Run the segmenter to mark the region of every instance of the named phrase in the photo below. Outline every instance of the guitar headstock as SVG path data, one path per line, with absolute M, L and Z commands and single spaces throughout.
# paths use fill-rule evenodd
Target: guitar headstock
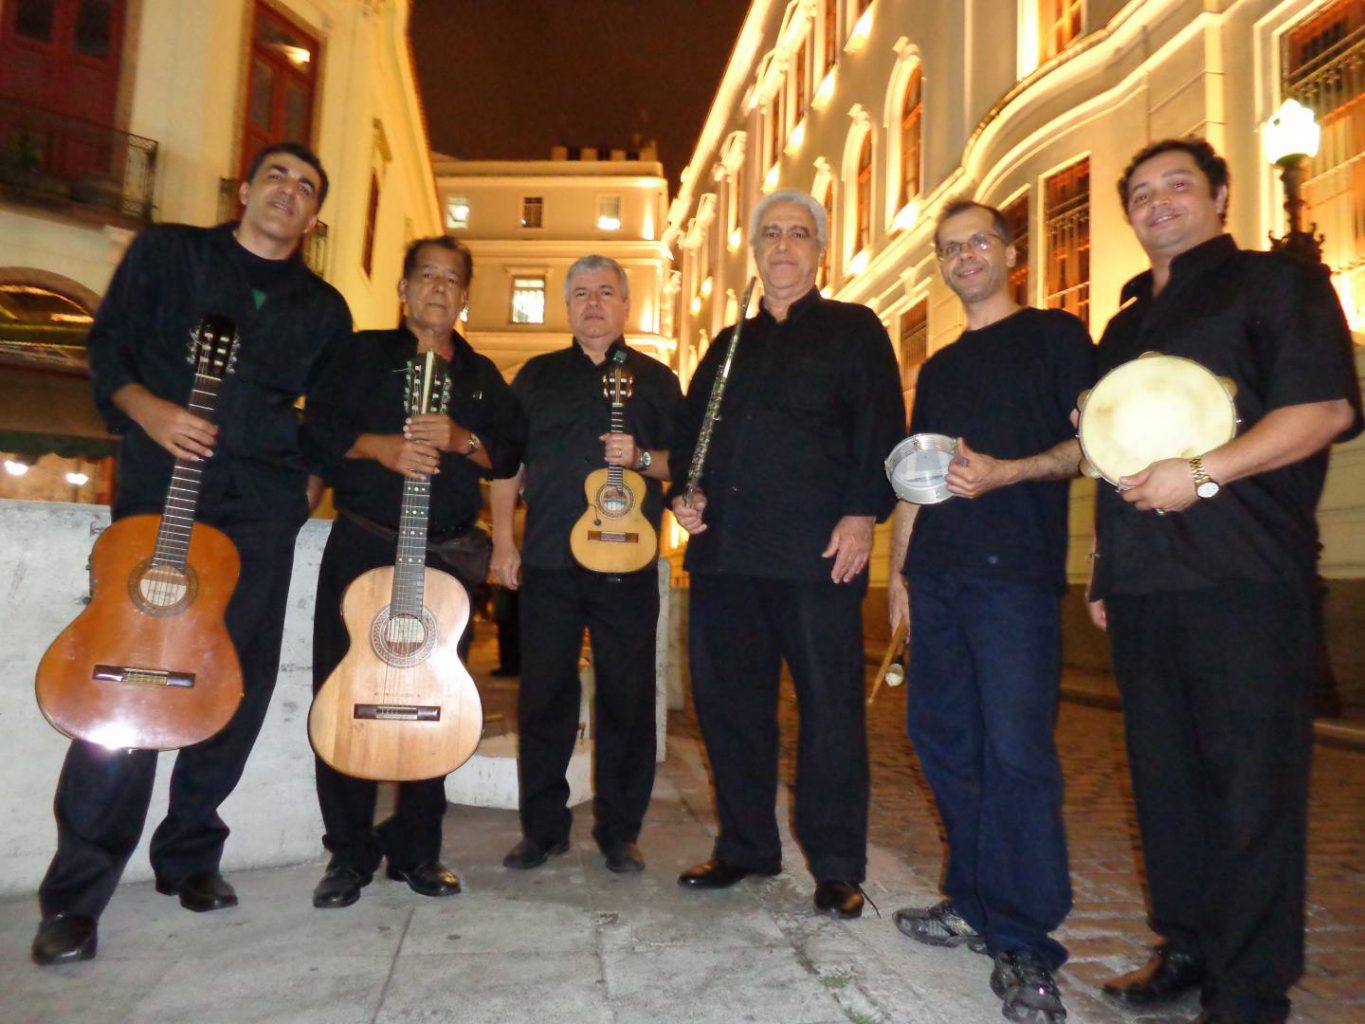
M 220 381 L 235 368 L 238 344 L 238 339 L 235 322 L 230 318 L 214 314 L 206 314 L 194 332 L 189 349 L 188 361 L 195 366 L 196 375 Z
M 408 362 L 405 385 L 405 408 L 409 415 L 420 415 L 426 413 L 444 413 L 448 408 L 450 396 L 449 362 L 434 352 L 424 352 Z
M 633 372 L 625 366 L 627 356 L 625 351 L 618 349 L 613 355 L 610 364 L 603 372 L 603 395 L 610 400 L 613 406 L 621 406 L 633 396 Z

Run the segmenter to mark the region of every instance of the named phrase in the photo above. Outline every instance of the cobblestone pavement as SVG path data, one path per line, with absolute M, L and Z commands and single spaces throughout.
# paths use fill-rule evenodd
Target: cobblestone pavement
M 1192 1020 L 1199 1012 L 1195 998 L 1161 1013 L 1126 1014 L 1101 999 L 1100 982 L 1144 962 L 1154 937 L 1146 927 L 1138 850 L 1120 714 L 1105 708 L 1063 701 L 1057 740 L 1067 786 L 1065 805 L 1075 902 L 1073 912 L 1058 935 L 1073 957 L 1064 970 L 1065 999 L 1074 1017 L 1090 1022 L 1140 1021 L 1152 1024 Z M 1315 751 L 1310 816 L 1308 954 L 1306 974 L 1293 994 L 1295 1021 L 1310 1024 L 1359 1024 L 1365 1020 L 1365 753 L 1318 746 Z M 883 689 L 869 712 L 872 789 L 870 839 L 873 844 L 898 853 L 929 885 L 935 884 L 942 869 L 944 846 L 928 790 L 904 731 L 905 691 Z M 790 686 L 784 683 L 782 711 L 783 780 L 793 779 L 796 709 Z M 695 731 L 690 709 L 672 720 L 672 729 Z

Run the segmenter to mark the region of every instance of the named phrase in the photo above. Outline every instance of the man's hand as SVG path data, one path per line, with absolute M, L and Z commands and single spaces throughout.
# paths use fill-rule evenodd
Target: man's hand
M 407 440 L 401 435 L 368 435 L 366 448 L 367 454 L 388 469 L 410 479 L 425 480 L 439 471 L 439 453 L 433 445 Z
M 406 440 L 423 444 L 443 452 L 465 451 L 471 432 L 459 426 L 448 416 L 439 412 L 410 416 L 404 423 L 403 436 Z
M 704 513 L 707 503 L 707 499 L 702 491 L 696 489 L 692 496 L 690 505 L 681 496 L 674 499 L 671 505 L 671 509 L 676 520 L 690 535 L 696 535 L 707 530 L 707 525 L 703 520 Z
M 491 560 L 491 567 L 499 584 L 510 590 L 519 589 L 521 559 L 516 544 L 511 542 L 499 542 L 495 540 Z
M 1139 511 L 1179 512 L 1186 509 L 1198 501 L 1192 473 L 1188 461 L 1179 457 L 1155 462 L 1137 474 L 1120 478 L 1120 493 L 1124 501 L 1134 505 Z
M 632 435 L 616 433 L 607 433 L 599 436 L 604 445 L 604 459 L 609 465 L 633 468 L 639 459 L 639 450 Z
M 126 404 L 115 401 L 143 430 L 156 443 L 175 457 L 198 461 L 211 457 L 219 429 L 212 423 L 194 414 L 185 408 L 158 397 L 139 385 L 135 385 L 136 393 L 123 389 L 118 393 L 127 399 Z
M 1011 462 L 980 453 L 970 448 L 964 438 L 958 438 L 958 456 L 952 460 L 947 474 L 946 485 L 951 494 L 970 499 L 974 499 L 1000 487 L 1009 485 L 1015 481 Z
M 909 606 L 908 587 L 904 576 L 897 572 L 892 574 L 888 580 L 887 593 L 890 631 L 893 637 L 896 633 L 898 628 L 903 624 L 907 631 L 907 643 L 909 626 Z
M 1094 626 L 1102 631 L 1107 631 L 1107 611 L 1104 599 L 1087 601 L 1087 608 L 1091 622 Z
M 854 580 L 867 564 L 872 546 L 874 516 L 842 516 L 832 531 L 828 545 L 820 557 L 835 559 L 830 578 L 836 583 L 846 583 Z

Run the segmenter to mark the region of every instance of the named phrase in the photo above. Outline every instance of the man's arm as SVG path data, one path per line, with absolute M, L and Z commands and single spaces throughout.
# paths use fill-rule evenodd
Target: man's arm
M 526 470 L 523 463 L 513 477 L 493 479 L 490 490 L 490 506 L 493 536 L 493 552 L 491 566 L 499 583 L 506 588 L 513 590 L 518 589 L 520 581 L 520 557 L 515 538 L 514 525 L 516 506 L 524 483 Z
M 1079 442 L 1074 438 L 1069 438 L 1043 452 L 1025 458 L 1013 460 L 998 459 L 971 449 L 964 438 L 959 438 L 958 457 L 950 466 L 947 477 L 948 491 L 957 496 L 973 499 L 1002 487 L 1030 481 L 1049 481 L 1068 480 L 1078 475 L 1081 453 Z
M 920 505 L 901 500 L 894 511 L 891 546 L 888 568 L 888 590 L 889 624 L 893 635 L 901 622 L 909 629 L 909 613 L 908 588 L 903 569 L 910 539 Z

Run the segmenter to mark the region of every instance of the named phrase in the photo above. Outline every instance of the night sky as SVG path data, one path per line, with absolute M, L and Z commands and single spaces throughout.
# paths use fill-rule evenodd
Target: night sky
M 748 8 L 749 0 L 412 0 L 411 35 L 433 148 L 464 159 L 548 159 L 554 144 L 629 147 L 635 135 L 656 138 L 665 171 L 673 184 L 691 154 Z

